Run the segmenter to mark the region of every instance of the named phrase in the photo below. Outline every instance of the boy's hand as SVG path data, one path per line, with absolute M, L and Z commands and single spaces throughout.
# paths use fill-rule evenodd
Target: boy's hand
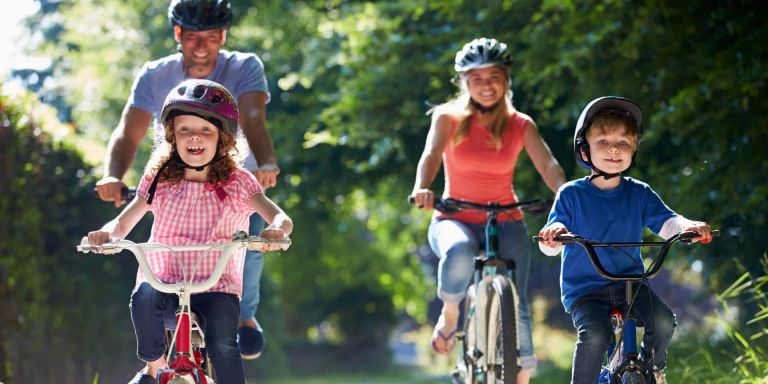
M 557 236 L 569 232 L 565 226 L 560 223 L 554 223 L 549 226 L 542 229 L 538 234 L 544 239 L 538 243 L 550 248 L 557 248 L 562 246 L 562 244 L 553 240 Z
M 271 228 L 267 227 L 260 232 L 259 235 L 261 237 L 268 240 L 282 240 L 287 239 L 282 229 L 276 228 Z M 263 248 L 264 252 L 281 250 L 286 246 L 279 244 L 270 244 L 264 243 Z
M 712 232 L 710 226 L 705 222 L 691 222 L 691 224 L 683 228 L 682 232 L 695 232 L 699 234 L 699 236 L 691 240 L 691 242 L 695 242 L 699 241 L 703 244 L 708 244 L 712 239 Z

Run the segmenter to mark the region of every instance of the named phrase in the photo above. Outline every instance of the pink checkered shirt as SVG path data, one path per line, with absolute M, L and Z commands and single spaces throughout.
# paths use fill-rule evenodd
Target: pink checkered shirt
M 232 174 L 229 181 L 216 191 L 211 184 L 183 180 L 175 184 L 163 182 L 158 184 L 150 209 L 154 216 L 149 242 L 154 242 L 170 245 L 189 245 L 228 242 L 235 231 L 249 231 L 249 217 L 253 212 L 249 203 L 254 195 L 263 191 L 255 177 L 243 168 L 238 168 Z M 183 281 L 183 274 L 179 260 L 184 267 L 188 277 L 196 263 L 202 257 L 194 273 L 193 282 L 205 281 L 213 270 L 221 251 L 210 251 L 203 257 L 204 251 L 190 251 L 178 252 L 176 257 L 169 250 L 147 253 L 149 265 L 158 278 L 163 282 L 172 283 Z M 241 249 L 234 252 L 221 279 L 207 292 L 222 292 L 241 295 L 244 257 L 245 250 Z M 148 199 L 148 189 L 152 182 L 152 175 L 145 174 L 140 181 L 137 194 Z M 137 275 L 137 285 L 147 280 L 140 270 Z

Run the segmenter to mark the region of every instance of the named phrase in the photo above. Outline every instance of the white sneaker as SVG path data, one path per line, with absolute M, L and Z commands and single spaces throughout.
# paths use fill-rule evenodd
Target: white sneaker
M 662 371 L 653 371 L 653 373 L 656 384 L 667 384 L 666 376 L 664 372 Z

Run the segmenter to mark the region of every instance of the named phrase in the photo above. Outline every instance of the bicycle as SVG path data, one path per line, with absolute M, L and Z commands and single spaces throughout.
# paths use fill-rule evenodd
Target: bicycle
M 115 239 L 111 242 L 98 246 L 83 244 L 77 246 L 77 251 L 86 253 L 91 252 L 106 254 L 112 254 L 127 250 L 134 254 L 141 270 L 150 285 L 160 292 L 177 294 L 179 298 L 179 303 L 175 318 L 175 327 L 167 330 L 167 354 L 166 359 L 169 363 L 168 369 L 158 371 L 156 379 L 159 384 L 176 384 L 180 383 L 213 384 L 215 376 L 211 363 L 205 351 L 205 336 L 197 320 L 197 316 L 191 309 L 191 295 L 205 291 L 214 286 L 224 272 L 233 252 L 244 247 L 258 251 L 263 251 L 263 246 L 269 244 L 280 244 L 283 251 L 290 246 L 290 239 L 280 240 L 265 239 L 257 236 L 248 236 L 246 232 L 241 231 L 234 234 L 230 242 L 218 244 L 181 245 L 173 246 L 157 243 L 137 243 L 127 240 Z M 191 279 L 194 272 L 186 274 L 191 278 L 181 282 L 171 284 L 160 281 L 153 272 L 145 255 L 147 252 L 168 250 L 175 254 L 180 251 L 204 251 L 198 260 L 203 259 L 210 251 L 221 250 L 221 254 L 210 276 L 205 281 L 193 283 Z
M 636 336 L 639 325 L 636 318 L 631 312 L 635 296 L 633 282 L 647 282 L 658 274 L 672 245 L 677 242 L 690 243 L 692 239 L 699 235 L 695 232 L 681 232 L 669 238 L 665 241 L 637 242 L 603 242 L 589 240 L 573 234 L 563 234 L 555 237 L 554 241 L 564 244 L 576 243 L 586 251 L 590 261 L 598 274 L 609 280 L 616 281 L 624 281 L 626 285 L 626 304 L 621 308 L 612 308 L 610 312 L 611 325 L 614 336 L 607 349 L 604 358 L 604 362 L 597 384 L 656 384 L 651 366 L 639 359 Z M 640 275 L 615 274 L 607 270 L 601 262 L 595 251 L 594 247 L 662 247 L 650 263 L 649 267 Z M 542 237 L 534 236 L 533 241 L 543 241 Z M 719 231 L 713 229 L 712 236 L 719 236 Z
M 462 343 L 462 354 L 452 374 L 452 383 L 475 384 L 495 383 L 514 384 L 520 369 L 518 362 L 518 340 L 517 336 L 518 318 L 517 306 L 519 302 L 514 277 L 516 267 L 514 260 L 504 260 L 499 257 L 497 217 L 500 213 L 517 209 L 530 213 L 547 213 L 551 206 L 551 201 L 537 200 L 507 204 L 490 203 L 484 204 L 448 198 L 444 199 L 436 198 L 434 208 L 448 215 L 456 213 L 464 209 L 480 210 L 486 212 L 485 237 L 485 247 L 474 259 L 474 270 L 472 283 L 467 289 L 464 308 L 465 320 L 456 335 L 457 340 Z

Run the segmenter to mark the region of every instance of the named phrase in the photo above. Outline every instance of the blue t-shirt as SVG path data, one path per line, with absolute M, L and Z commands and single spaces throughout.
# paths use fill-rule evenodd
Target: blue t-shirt
M 666 221 L 676 215 L 646 183 L 627 177 L 621 178 L 619 187 L 611 190 L 602 190 L 589 183 L 588 177 L 563 184 L 557 194 L 547 225 L 557 222 L 562 223 L 570 232 L 588 239 L 598 241 L 641 242 L 644 229 L 648 228 L 655 233 L 659 232 Z M 561 300 L 568 313 L 576 300 L 584 295 L 614 283 L 599 275 L 591 263 L 585 250 L 579 244 L 569 244 L 564 247 L 561 263 L 560 283 L 561 287 Z M 619 274 L 641 274 L 643 269 L 639 247 L 622 248 L 600 247 L 595 250 L 601 262 L 608 271 Z
M 188 78 L 183 67 L 183 58 L 181 52 L 156 60 L 145 63 L 134 80 L 127 106 L 143 110 L 151 114 L 154 118 L 154 136 L 156 141 L 164 140 L 163 127 L 158 123 L 166 96 L 175 86 Z M 221 50 L 218 55 L 213 71 L 206 79 L 220 83 L 230 91 L 236 100 L 242 95 L 252 92 L 266 92 L 269 98 L 268 85 L 262 61 L 255 54 Z M 253 157 L 249 150 L 248 157 L 247 164 Z

